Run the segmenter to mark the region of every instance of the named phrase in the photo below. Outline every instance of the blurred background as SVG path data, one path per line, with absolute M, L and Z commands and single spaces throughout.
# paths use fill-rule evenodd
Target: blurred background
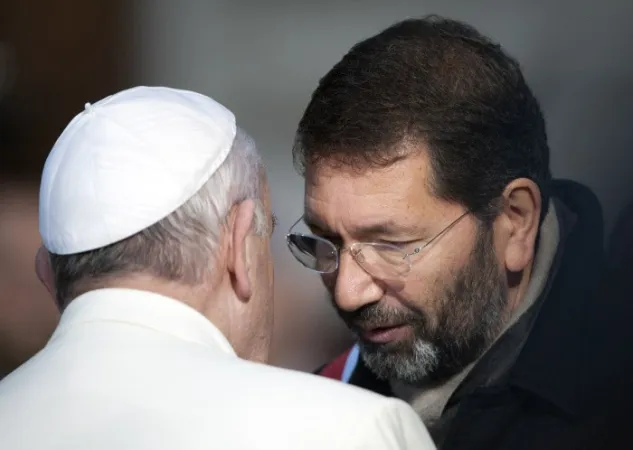
M 497 40 L 522 63 L 527 78 L 541 102 L 548 124 L 554 176 L 578 180 L 590 186 L 602 200 L 608 229 L 612 227 L 620 210 L 633 198 L 633 82 L 633 26 L 633 0 L 436 0 L 418 1 L 336 0 L 307 1 L 207 0 L 0 0 L 0 347 L 13 350 L 0 353 L 0 373 L 31 355 L 46 341 L 58 318 L 54 305 L 33 274 L 33 258 L 40 241 L 37 229 L 37 188 L 44 159 L 59 133 L 84 104 L 133 85 L 162 85 L 199 91 L 227 105 L 258 142 L 269 171 L 274 210 L 279 218 L 279 228 L 272 245 L 276 261 L 277 345 L 273 362 L 277 365 L 310 371 L 343 349 L 350 339 L 337 320 L 318 279 L 295 264 L 285 246 L 284 233 L 302 212 L 303 183 L 292 167 L 291 146 L 296 125 L 318 81 L 352 45 L 401 19 L 433 13 L 465 20 Z

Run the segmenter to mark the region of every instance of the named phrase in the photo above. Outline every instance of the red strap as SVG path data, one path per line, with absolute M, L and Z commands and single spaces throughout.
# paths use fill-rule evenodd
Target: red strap
M 341 381 L 346 361 L 352 349 L 349 349 L 344 353 L 339 356 L 331 362 L 323 367 L 319 373 L 319 375 L 329 378 L 335 379 Z

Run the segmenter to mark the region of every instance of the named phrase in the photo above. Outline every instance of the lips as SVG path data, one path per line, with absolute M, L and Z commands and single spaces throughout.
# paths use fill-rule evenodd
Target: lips
M 410 332 L 411 327 L 406 324 L 400 324 L 396 325 L 392 325 L 362 329 L 358 332 L 361 338 L 366 341 L 379 344 L 385 344 L 390 342 L 402 340 L 406 338 Z

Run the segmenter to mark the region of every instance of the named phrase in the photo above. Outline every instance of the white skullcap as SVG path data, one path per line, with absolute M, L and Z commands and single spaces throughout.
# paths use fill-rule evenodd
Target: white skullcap
M 136 87 L 108 97 L 92 105 L 86 104 L 85 109 L 72 120 L 56 142 L 45 163 L 41 182 L 39 211 L 40 231 L 44 246 L 52 253 L 64 255 L 89 251 L 121 241 L 160 221 L 188 201 L 223 163 L 229 152 L 236 134 L 235 117 L 228 109 L 208 97 L 193 92 L 162 87 Z

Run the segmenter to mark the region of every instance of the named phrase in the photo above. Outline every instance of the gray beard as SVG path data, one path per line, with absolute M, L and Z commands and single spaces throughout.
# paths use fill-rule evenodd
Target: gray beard
M 449 378 L 459 372 L 483 354 L 500 333 L 507 318 L 506 308 L 507 300 L 507 281 L 494 256 L 491 231 L 483 231 L 479 236 L 468 263 L 455 275 L 450 286 L 444 290 L 434 327 L 430 327 L 425 315 L 420 312 L 414 313 L 416 317 L 413 324 L 415 338 L 410 341 L 383 345 L 360 341 L 361 356 L 366 366 L 380 379 L 396 381 L 413 385 L 422 385 L 431 382 L 440 382 Z
M 429 378 L 429 374 L 433 373 L 440 364 L 440 350 L 433 344 L 420 339 L 416 339 L 412 345 L 411 354 L 404 355 L 394 352 L 383 352 L 367 349 L 361 341 L 360 346 L 360 353 L 364 363 L 378 378 L 385 380 L 395 380 L 409 384 L 418 384 Z

